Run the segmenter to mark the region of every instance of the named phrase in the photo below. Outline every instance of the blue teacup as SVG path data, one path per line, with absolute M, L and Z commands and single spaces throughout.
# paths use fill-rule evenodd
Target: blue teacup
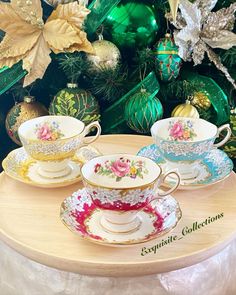
M 205 120 L 182 117 L 172 117 L 155 122 L 151 128 L 151 133 L 155 143 L 158 148 L 160 153 L 167 162 L 168 164 L 168 168 L 178 168 L 180 174 L 182 179 L 190 179 L 196 177 L 199 171 L 196 169 L 197 165 L 206 155 L 211 149 L 219 147 L 225 144 L 230 139 L 231 131 L 229 124 L 226 124 L 218 128 L 213 124 Z M 219 143 L 214 143 L 216 139 L 223 130 L 227 131 L 225 136 Z

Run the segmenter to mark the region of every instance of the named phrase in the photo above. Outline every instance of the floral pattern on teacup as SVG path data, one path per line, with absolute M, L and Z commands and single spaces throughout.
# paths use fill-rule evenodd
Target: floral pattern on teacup
M 192 139 L 198 135 L 194 132 L 193 125 L 193 124 L 190 120 L 186 121 L 179 120 L 175 122 L 170 122 L 169 129 L 168 127 L 169 135 L 169 139 L 177 141 L 185 141 L 194 140 Z
M 54 141 L 59 139 L 63 137 L 64 135 L 61 131 L 58 123 L 54 121 L 52 122 L 44 122 L 36 125 L 36 133 L 37 139 L 43 140 L 46 141 Z
M 181 157 L 189 156 L 193 157 L 196 155 L 200 156 L 205 153 L 211 150 L 212 145 L 211 145 L 213 140 L 214 143 L 214 139 L 210 139 L 210 140 L 199 142 L 188 143 L 188 146 L 184 143 L 173 144 L 173 143 L 163 140 L 162 139 L 159 143 L 159 149 L 163 151 L 165 153 L 165 157 L 167 157 L 171 155 L 171 157 L 175 158 L 180 156 Z M 175 160 L 177 159 L 172 159 Z
M 115 190 L 97 187 L 86 184 L 86 191 L 91 197 L 93 201 L 96 206 L 103 209 L 123 211 L 132 210 L 138 210 L 146 206 L 149 202 L 153 196 L 153 192 L 157 189 L 155 184 L 150 187 L 145 188 L 141 189 L 140 188 L 136 189 L 132 189 L 124 191 L 122 190 Z
M 136 161 L 127 159 L 123 157 L 120 158 L 116 160 L 108 160 L 103 164 L 97 163 L 94 168 L 94 172 L 99 175 L 111 177 L 116 179 L 116 181 L 121 181 L 123 177 L 128 177 L 134 179 L 138 177 L 143 179 L 143 174 L 147 174 L 149 172 L 148 171 L 145 167 L 145 162 L 141 160 Z

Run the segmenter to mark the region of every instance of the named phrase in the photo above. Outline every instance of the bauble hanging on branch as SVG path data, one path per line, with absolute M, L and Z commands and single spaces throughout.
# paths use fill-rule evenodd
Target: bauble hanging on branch
M 210 95 L 203 91 L 199 91 L 194 93 L 192 98 L 191 100 L 191 104 L 199 109 L 202 109 L 206 111 L 211 107 L 211 102 L 208 96 Z
M 97 101 L 95 97 L 88 91 L 78 88 L 78 85 L 75 83 L 68 83 L 66 88 L 59 91 L 54 98 L 50 105 L 49 110 L 50 115 L 60 115 L 71 116 L 79 120 L 83 121 L 86 125 L 94 121 L 97 121 L 100 117 L 99 106 Z
M 95 51 L 91 54 L 87 54 L 87 58 L 90 62 L 92 66 L 92 70 L 97 71 L 104 69 L 114 69 L 117 67 L 120 60 L 121 56 L 120 52 L 116 45 L 115 46 L 112 42 L 105 40 L 103 40 L 103 36 L 99 36 L 99 40 L 92 42 L 93 51 Z
M 6 129 L 9 136 L 16 144 L 21 145 L 21 143 L 18 134 L 18 129 L 21 124 L 26 121 L 40 116 L 44 116 L 48 114 L 48 112 L 45 106 L 44 106 L 40 103 L 36 101 L 35 102 L 35 97 L 31 96 L 25 96 L 23 102 L 18 103 L 10 109 L 10 110 L 7 115 L 5 123 Z
M 159 99 L 155 96 L 146 91 L 146 89 L 142 89 L 130 97 L 125 106 L 125 112 L 124 114 L 127 125 L 133 130 L 139 133 L 149 133 L 152 125 L 158 120 L 162 118 L 163 114 L 163 108 L 161 103 Z
M 155 54 L 156 60 L 156 70 L 157 74 L 162 81 L 169 82 L 177 78 L 179 75 L 180 70 L 181 66 L 181 59 L 178 54 L 178 48 L 175 44 L 174 40 L 171 34 L 167 33 L 164 38 L 160 39 L 156 46 L 154 54 Z
M 157 17 L 155 12 L 151 5 L 146 4 L 141 1 L 127 0 L 129 1 L 121 1 L 109 14 L 106 19 L 104 24 L 107 28 L 111 36 L 109 40 L 113 42 L 121 50 L 129 50 L 134 51 L 138 49 L 142 49 L 151 46 L 155 41 L 158 32 L 160 28 L 160 21 Z
M 171 114 L 171 117 L 184 117 L 199 118 L 199 114 L 196 108 L 192 105 L 191 104 L 189 100 L 185 100 L 187 101 L 183 104 L 177 105 L 173 110 Z

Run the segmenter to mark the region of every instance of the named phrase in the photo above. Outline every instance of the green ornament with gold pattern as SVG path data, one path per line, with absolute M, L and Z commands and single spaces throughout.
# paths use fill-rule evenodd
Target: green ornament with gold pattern
M 175 79 L 179 76 L 179 74 L 181 66 L 181 59 L 178 54 L 178 48 L 175 43 L 173 38 L 170 34 L 166 34 L 165 37 L 160 40 L 157 44 L 154 52 L 156 60 L 156 70 L 157 74 L 162 81 L 167 82 L 173 81 Z
M 49 110 L 50 115 L 59 115 L 70 116 L 82 121 L 87 125 L 92 122 L 99 120 L 100 116 L 100 112 L 98 103 L 95 97 L 88 91 L 78 88 L 78 84 L 74 83 L 68 83 L 66 88 L 59 91 L 55 96 L 50 105 Z
M 163 117 L 163 108 L 161 103 L 159 99 L 155 95 L 151 94 L 144 89 L 141 90 L 130 97 L 125 106 L 125 110 L 124 114 L 125 118 L 127 124 L 130 128 L 138 133 L 150 133 L 150 129 L 153 124 L 157 121 Z

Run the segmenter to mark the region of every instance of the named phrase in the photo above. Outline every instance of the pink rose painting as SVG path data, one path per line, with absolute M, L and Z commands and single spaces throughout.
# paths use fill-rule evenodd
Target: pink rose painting
M 41 126 L 37 131 L 37 138 L 43 140 L 51 140 L 52 136 L 52 133 L 49 126 L 45 124 Z
M 119 177 L 123 177 L 127 174 L 129 173 L 130 167 L 130 163 L 128 162 L 124 162 L 120 160 L 118 160 L 112 163 L 114 164 L 111 165 L 111 169 L 114 173 L 116 175 Z
M 146 168 L 145 167 L 145 162 L 138 160 L 140 161 L 131 161 L 130 159 L 126 159 L 122 157 L 122 158 L 118 159 L 114 161 L 109 160 L 102 164 L 98 163 L 94 166 L 94 172 L 97 174 L 108 177 L 115 178 L 116 181 L 121 181 L 124 177 L 128 177 L 132 179 L 136 179 L 138 177 L 143 178 L 143 174 L 147 174 L 148 172 Z
M 43 123 L 36 126 L 36 133 L 37 139 L 49 141 L 51 141 L 59 139 L 64 136 L 60 130 L 59 128 L 59 124 L 55 122 L 50 123 L 46 122 Z
M 176 122 L 171 122 L 169 128 L 169 139 L 177 141 L 185 141 L 194 140 L 192 139 L 198 135 L 194 132 L 193 126 L 193 124 L 190 120 L 188 121 L 183 121 L 179 120 Z
M 171 137 L 173 137 L 175 139 L 181 138 L 183 135 L 184 130 L 182 124 L 180 122 L 176 122 L 170 130 L 170 133 L 169 133 Z

